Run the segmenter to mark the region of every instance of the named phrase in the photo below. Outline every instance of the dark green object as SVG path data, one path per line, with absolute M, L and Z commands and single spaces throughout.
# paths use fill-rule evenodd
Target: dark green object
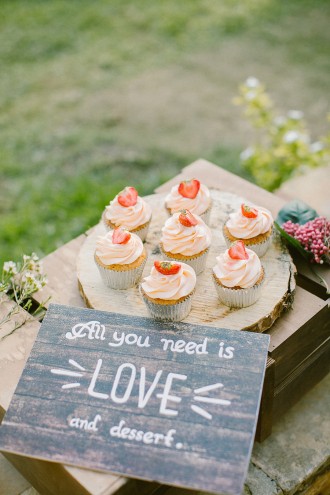
M 286 222 L 290 220 L 295 223 L 302 225 L 314 219 L 319 216 L 317 212 L 307 204 L 300 200 L 292 200 L 285 205 L 279 212 L 277 218 L 277 223 L 281 226 Z

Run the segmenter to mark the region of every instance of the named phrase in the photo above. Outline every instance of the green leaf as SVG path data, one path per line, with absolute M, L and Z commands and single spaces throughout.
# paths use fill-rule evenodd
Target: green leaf
M 302 225 L 314 219 L 319 216 L 317 212 L 307 204 L 300 200 L 294 200 L 285 204 L 285 205 L 279 212 L 277 217 L 277 221 L 280 226 L 287 221 L 291 220 L 293 223 L 297 223 Z
M 282 229 L 280 225 L 275 221 L 274 224 L 277 229 L 280 233 L 283 238 L 287 241 L 287 243 L 297 250 L 306 260 L 310 261 L 313 257 L 312 253 L 309 252 L 304 249 L 298 240 L 291 236 L 283 229 Z

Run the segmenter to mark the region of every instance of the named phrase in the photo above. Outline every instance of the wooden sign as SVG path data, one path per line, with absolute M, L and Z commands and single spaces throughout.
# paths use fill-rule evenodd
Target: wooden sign
M 0 446 L 3 451 L 99 470 L 108 471 L 132 477 L 216 493 L 240 495 L 246 475 L 254 437 L 270 336 L 183 323 L 162 323 L 146 318 L 52 304 L 48 311 L 7 413 L 0 428 Z

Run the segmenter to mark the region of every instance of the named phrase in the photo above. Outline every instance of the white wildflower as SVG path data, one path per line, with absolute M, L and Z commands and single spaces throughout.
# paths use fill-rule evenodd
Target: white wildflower
M 248 101 L 251 101 L 255 99 L 257 96 L 257 95 L 256 91 L 252 90 L 248 91 L 245 95 L 245 99 Z
M 3 272 L 9 274 L 14 275 L 18 273 L 18 271 L 16 263 L 12 261 L 8 261 L 3 264 Z
M 32 294 L 42 289 L 47 283 L 47 277 L 41 273 L 41 262 L 36 254 L 32 252 L 32 256 L 22 255 L 21 261 L 17 263 L 10 261 L 3 263 L 3 271 L 2 280 L 0 280 L 0 293 L 4 293 L 19 306 L 21 306 L 34 316 L 36 315 L 36 311 L 42 310 L 45 302 L 39 304 L 35 312 L 32 306 Z M 10 310 L 0 321 L 0 327 L 9 321 L 15 313 Z M 17 322 L 13 321 L 14 331 L 21 327 L 20 323 L 17 327 Z M 42 315 L 45 311 L 41 311 Z M 38 319 L 41 318 L 39 314 Z
M 301 134 L 297 131 L 291 130 L 287 132 L 286 132 L 283 137 L 284 142 L 288 144 L 293 143 L 299 140 L 301 136 Z
M 35 280 L 35 285 L 36 291 L 38 291 L 42 289 L 42 287 L 46 284 L 44 284 L 39 280 Z
M 274 124 L 278 127 L 283 127 L 287 122 L 287 118 L 283 116 L 278 116 L 274 118 Z
M 22 280 L 22 281 L 32 285 L 34 285 L 36 281 L 35 274 L 30 271 L 26 271 L 23 273 Z
M 240 158 L 242 161 L 246 161 L 251 158 L 254 154 L 254 148 L 250 147 L 247 148 L 241 152 L 240 157 Z
M 300 141 L 301 143 L 305 143 L 308 144 L 309 142 L 309 136 L 301 132 L 293 130 L 289 130 L 291 131 L 286 132 L 283 137 L 284 142 L 288 144 L 294 143 Z
M 31 259 L 36 262 L 39 261 L 39 258 L 37 254 L 33 252 L 31 255 Z
M 310 152 L 313 153 L 317 153 L 323 150 L 324 148 L 324 144 L 318 141 L 313 143 L 310 146 Z
M 290 119 L 293 120 L 300 120 L 302 119 L 304 115 L 302 111 L 296 110 L 290 110 L 287 114 Z
M 245 85 L 249 88 L 253 89 L 258 87 L 260 85 L 260 81 L 257 78 L 253 77 L 248 77 L 245 82 Z

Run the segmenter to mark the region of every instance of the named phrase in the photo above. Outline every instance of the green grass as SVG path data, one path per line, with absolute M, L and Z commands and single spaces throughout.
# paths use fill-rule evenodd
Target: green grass
M 288 63 L 306 65 L 306 77 L 315 88 L 324 90 L 329 72 L 328 46 L 329 30 L 319 28 L 318 24 L 329 20 L 330 2 L 318 0 L 248 0 L 244 1 L 224 0 L 220 2 L 196 0 L 133 1 L 117 0 L 92 2 L 85 0 L 62 1 L 58 0 L 3 0 L 1 6 L 0 29 L 0 201 L 1 261 L 18 258 L 21 254 L 35 251 L 40 255 L 46 254 L 97 222 L 104 206 L 126 184 L 136 185 L 141 194 L 151 193 L 155 187 L 175 174 L 184 166 L 199 156 L 207 158 L 234 172 L 249 178 L 240 166 L 238 157 L 242 146 L 239 138 L 236 145 L 221 144 L 221 137 L 211 145 L 203 144 L 194 153 L 186 143 L 165 147 L 160 140 L 166 128 L 159 127 L 159 139 L 142 133 L 130 140 L 126 131 L 129 125 L 113 108 L 108 99 L 131 81 L 133 85 L 140 75 L 167 67 L 186 67 L 194 54 L 211 53 L 230 39 L 240 40 L 243 46 L 252 40 L 262 40 L 266 51 L 274 46 L 286 51 Z M 304 28 L 309 18 L 311 22 L 308 32 Z

